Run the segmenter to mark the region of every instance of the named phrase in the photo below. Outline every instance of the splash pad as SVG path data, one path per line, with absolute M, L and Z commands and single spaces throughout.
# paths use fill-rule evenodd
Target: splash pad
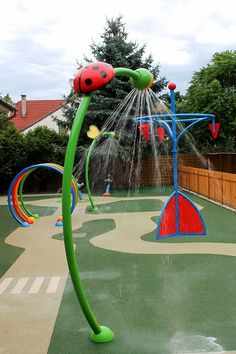
M 74 162 L 76 148 L 83 122 L 93 96 L 93 91 L 102 87 L 111 81 L 114 76 L 128 76 L 131 80 L 133 88 L 142 91 L 146 91 L 152 85 L 153 77 L 151 73 L 146 69 L 139 69 L 134 71 L 126 68 L 119 68 L 113 69 L 109 64 L 97 62 L 87 65 L 79 70 L 74 80 L 74 87 L 76 92 L 85 94 L 76 113 L 68 144 L 65 161 L 65 172 L 63 178 L 63 196 L 62 200 L 63 212 L 63 221 L 64 240 L 67 260 L 72 281 L 77 297 L 83 312 L 92 330 L 89 338 L 94 342 L 103 343 L 112 341 L 114 337 L 112 330 L 105 326 L 101 326 L 98 322 L 91 308 L 83 288 L 74 249 L 72 233 L 72 222 L 70 212 L 70 192 L 69 183 L 71 179 Z M 200 232 L 205 232 L 202 219 L 199 213 L 191 202 L 182 194 L 178 193 L 177 168 L 177 145 L 178 139 L 185 133 L 176 134 L 177 114 L 175 114 L 174 99 L 174 88 L 172 86 L 172 111 L 171 115 L 166 116 L 151 117 L 148 115 L 137 118 L 136 124 L 148 124 L 146 131 L 147 133 L 154 121 L 159 124 L 158 134 L 163 141 L 165 130 L 169 135 L 173 142 L 174 176 L 176 189 L 167 204 L 170 206 L 167 210 L 164 215 L 172 215 L 183 209 L 187 209 L 191 205 L 191 213 L 195 212 L 195 218 L 199 218 Z M 178 122 L 185 118 L 184 123 L 189 123 L 185 131 L 189 130 L 193 126 L 198 122 L 209 119 L 212 121 L 212 129 L 215 133 L 216 128 L 215 117 L 211 115 L 200 115 L 188 117 L 182 115 Z M 174 224 L 172 224 L 172 230 L 164 228 L 163 232 L 169 235 L 180 234 L 183 230 L 177 230 L 181 217 L 178 216 L 178 219 L 174 218 Z M 167 219 L 162 217 L 163 225 L 166 225 Z M 167 213 L 170 207 L 171 212 Z

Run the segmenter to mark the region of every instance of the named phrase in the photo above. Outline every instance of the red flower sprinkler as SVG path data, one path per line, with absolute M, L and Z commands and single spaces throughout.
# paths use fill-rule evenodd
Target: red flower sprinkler
M 148 69 L 142 68 L 135 70 L 123 68 L 112 68 L 112 66 L 106 63 L 97 61 L 86 65 L 78 70 L 74 80 L 74 88 L 77 93 L 84 94 L 79 107 L 76 113 L 70 135 L 65 158 L 62 192 L 63 229 L 64 235 L 64 241 L 68 265 L 75 291 L 83 312 L 92 330 L 90 334 L 90 338 L 93 342 L 102 343 L 109 342 L 114 339 L 114 335 L 111 329 L 105 326 L 101 326 L 94 315 L 86 296 L 81 281 L 74 248 L 72 233 L 72 222 L 70 212 L 70 184 L 73 168 L 77 143 L 83 122 L 93 95 L 94 91 L 103 87 L 111 81 L 114 76 L 128 76 L 131 80 L 132 87 L 141 90 L 147 90 L 153 84 L 153 76 Z

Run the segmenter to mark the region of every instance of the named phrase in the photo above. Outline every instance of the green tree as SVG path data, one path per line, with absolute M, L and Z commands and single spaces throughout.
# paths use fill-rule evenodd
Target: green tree
M 159 65 L 153 65 L 153 59 L 151 54 L 146 57 L 145 56 L 146 45 L 140 45 L 136 42 L 128 40 L 128 34 L 126 31 L 122 16 L 116 18 L 108 19 L 103 33 L 101 36 L 101 43 L 95 43 L 94 40 L 90 46 L 92 55 L 94 59 L 92 60 L 86 57 L 84 59 L 88 62 L 95 60 L 102 61 L 109 63 L 114 67 L 126 67 L 134 70 L 141 67 L 149 69 L 153 73 L 155 82 L 152 88 L 155 92 L 159 92 L 165 87 L 167 82 L 164 77 L 159 77 Z M 113 111 L 131 90 L 130 80 L 125 77 L 115 77 L 110 83 L 100 90 L 96 91 L 89 110 L 86 121 L 83 127 L 83 134 L 82 139 L 86 139 L 85 135 L 90 124 L 95 124 L 99 127 L 102 127 L 104 123 Z M 67 128 L 71 128 L 77 104 L 71 101 L 71 92 L 68 97 L 69 105 L 64 110 L 65 122 L 59 120 L 59 124 Z
M 25 134 L 24 140 L 26 155 L 26 166 L 36 164 L 49 162 L 59 164 L 63 166 L 64 164 L 65 153 L 68 140 L 68 136 L 64 134 L 59 134 L 53 130 L 46 127 L 38 127 L 33 130 Z M 26 190 L 34 178 L 39 182 L 39 186 L 40 190 L 45 190 L 45 181 L 49 178 L 53 178 L 55 172 L 51 170 L 45 169 L 37 169 L 33 175 L 27 179 Z
M 19 132 L 11 122 L 8 122 L 1 126 L 0 133 L 0 181 L 1 179 L 0 189 L 2 192 L 7 190 L 11 181 L 18 172 L 24 167 L 26 160 L 26 155 L 24 147 L 24 139 L 23 135 Z
M 186 112 L 203 113 L 207 113 L 214 114 L 221 124 L 219 136 L 216 141 L 212 137 L 207 128 L 207 123 L 197 126 L 191 132 L 197 142 L 202 152 L 211 151 L 236 151 L 236 51 L 230 51 L 228 50 L 223 52 L 214 54 L 210 63 L 205 67 L 194 73 L 184 101 L 184 108 Z
M 25 134 L 24 140 L 25 144 L 25 149 L 27 152 L 27 162 L 32 165 L 32 164 L 36 164 L 40 163 L 49 162 L 55 163 L 63 165 L 64 161 L 66 146 L 68 141 L 68 137 L 64 134 L 58 134 L 53 130 L 46 127 L 38 127 L 32 130 Z

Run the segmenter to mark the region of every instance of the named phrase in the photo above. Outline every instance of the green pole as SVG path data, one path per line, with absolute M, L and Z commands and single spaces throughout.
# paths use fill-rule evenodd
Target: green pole
M 91 206 L 91 211 L 95 213 L 98 213 L 99 211 L 98 207 L 96 207 L 93 201 L 89 184 L 89 163 L 92 152 L 94 147 L 96 143 L 97 138 L 95 138 L 90 146 L 86 159 L 85 171 L 85 175 L 86 187 L 89 199 Z M 99 133 L 98 138 L 100 135 Z
M 72 225 L 70 209 L 71 197 L 70 199 L 71 187 L 71 181 L 77 144 L 81 128 L 89 105 L 94 93 L 90 93 L 84 96 L 77 111 L 70 135 L 65 158 L 63 182 L 62 185 L 62 199 L 63 223 L 64 241 L 68 266 L 75 291 L 83 312 L 93 332 L 89 335 L 91 340 L 97 342 L 108 342 L 113 340 L 114 336 L 113 332 L 107 327 L 99 325 L 95 317 L 87 299 L 80 279 L 79 270 L 74 250 L 72 231 Z

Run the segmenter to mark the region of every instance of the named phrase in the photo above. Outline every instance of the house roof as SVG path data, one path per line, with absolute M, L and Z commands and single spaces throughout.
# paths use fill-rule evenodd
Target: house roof
M 26 112 L 27 112 L 26 116 L 22 116 L 22 101 L 17 102 L 16 105 L 17 111 L 16 115 L 12 120 L 15 126 L 19 131 L 23 131 L 36 123 L 40 121 L 60 108 L 62 104 L 66 102 L 65 100 L 26 100 Z

